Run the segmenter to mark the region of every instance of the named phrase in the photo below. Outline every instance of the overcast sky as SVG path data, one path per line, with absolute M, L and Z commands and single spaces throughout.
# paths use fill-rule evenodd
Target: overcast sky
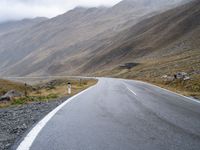
M 32 18 L 40 16 L 47 17 L 53 17 L 63 13 L 78 6 L 94 7 L 99 6 L 111 6 L 117 3 L 122 0 L 0 0 L 0 22 L 1 22 L 9 20 L 17 20 L 25 18 Z

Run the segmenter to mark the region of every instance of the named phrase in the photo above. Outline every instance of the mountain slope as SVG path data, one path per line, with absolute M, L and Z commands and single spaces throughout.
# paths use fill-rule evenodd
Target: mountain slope
M 82 66 L 83 70 L 81 71 L 90 71 L 84 69 L 90 68 L 91 72 L 95 72 L 95 76 L 108 76 L 141 80 L 152 83 L 184 95 L 200 98 L 200 26 L 200 1 L 196 0 L 185 5 L 145 20 L 130 28 L 122 32 L 117 37 L 113 37 L 113 44 L 108 47 L 105 53 L 105 49 L 95 58 L 89 61 L 86 66 Z M 187 79 L 175 79 L 173 76 L 180 73 L 187 74 Z M 133 64 L 133 68 L 121 67 L 126 63 Z M 96 64 L 94 69 L 91 64 Z
M 199 52 L 200 43 L 200 35 L 199 37 L 200 29 L 200 19 L 196 19 L 200 17 L 200 1 L 194 1 L 184 5 L 156 16 L 152 17 L 141 22 L 137 24 L 130 28 L 123 31 L 116 36 L 110 39 L 113 43 L 104 48 L 99 49 L 99 53 L 95 55 L 98 57 L 94 57 L 86 65 L 81 67 L 83 71 L 89 71 L 93 65 L 98 69 L 111 67 L 119 65 L 120 63 L 124 63 L 128 61 L 139 61 L 144 60 L 148 58 L 159 58 L 163 56 L 169 55 L 178 54 L 189 51 L 195 49 Z M 92 68 L 92 72 L 96 71 Z
M 10 32 L 6 34 L 0 35 L 0 75 L 18 75 L 16 76 L 31 75 L 68 74 L 81 73 L 79 67 L 84 64 L 85 64 L 93 57 L 97 56 L 97 52 L 111 44 L 112 44 L 112 37 L 117 35 L 119 32 L 129 28 L 140 21 L 144 19 L 159 13 L 161 10 L 160 3 L 156 5 L 153 1 L 141 0 L 145 3 L 141 3 L 138 5 L 134 5 L 135 0 L 125 0 L 111 8 L 77 8 L 62 15 L 35 25 L 28 28 L 22 29 L 16 32 Z M 163 0 L 162 6 L 162 10 L 169 8 L 172 3 L 169 4 L 167 1 Z M 147 6 L 145 2 L 149 2 Z M 152 2 L 154 7 L 151 6 Z
M 30 28 L 32 26 L 42 22 L 46 20 L 47 20 L 47 18 L 37 17 L 39 18 L 29 19 L 25 19 L 18 21 L 12 21 L 1 23 L 0 24 L 0 35 L 5 34 L 9 32 L 15 32 L 22 29 L 24 30 L 26 28 Z

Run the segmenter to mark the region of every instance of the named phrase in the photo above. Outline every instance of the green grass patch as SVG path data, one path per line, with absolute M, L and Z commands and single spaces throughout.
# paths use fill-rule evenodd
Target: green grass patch
M 59 97 L 57 94 L 50 94 L 46 96 L 30 96 L 13 99 L 11 102 L 11 105 L 21 105 L 31 102 L 40 102 L 47 101 L 51 100 L 56 99 Z

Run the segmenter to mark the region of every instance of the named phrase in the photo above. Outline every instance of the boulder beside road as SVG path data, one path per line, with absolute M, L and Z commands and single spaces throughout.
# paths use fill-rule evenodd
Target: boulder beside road
M 11 90 L 9 91 L 4 95 L 0 97 L 0 101 L 9 101 L 14 98 L 17 97 L 22 97 L 23 95 L 23 94 L 15 90 Z
M 187 81 L 185 80 L 190 80 L 191 79 L 189 75 L 187 73 L 183 72 L 179 72 L 173 75 L 174 76 L 162 75 L 164 76 L 160 77 L 166 81 L 173 81 L 177 79 Z

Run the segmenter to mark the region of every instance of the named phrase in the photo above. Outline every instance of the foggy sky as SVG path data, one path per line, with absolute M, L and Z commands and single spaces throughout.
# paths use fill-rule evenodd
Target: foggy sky
M 17 20 L 27 18 L 42 17 L 46 17 L 50 18 L 66 12 L 67 11 L 74 8 L 74 7 L 81 6 L 89 7 L 106 6 L 111 6 L 121 1 L 122 0 L 0 0 L 0 22 L 2 22 L 10 20 Z

